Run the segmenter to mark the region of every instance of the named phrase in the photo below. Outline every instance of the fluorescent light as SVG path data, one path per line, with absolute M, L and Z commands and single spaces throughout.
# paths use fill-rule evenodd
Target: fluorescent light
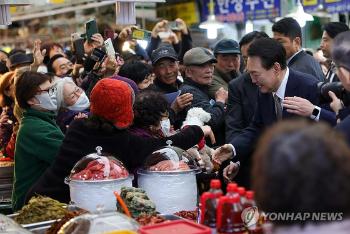
M 254 31 L 254 26 L 252 21 L 250 20 L 248 20 L 245 25 L 245 32 L 246 34 Z
M 224 24 L 216 20 L 215 14 L 214 13 L 214 9 L 213 0 L 211 0 L 209 4 L 209 15 L 207 20 L 203 22 L 199 25 L 199 28 L 208 30 L 207 31 L 207 35 L 208 39 L 216 39 L 217 35 L 217 30 L 223 28 L 224 26 Z

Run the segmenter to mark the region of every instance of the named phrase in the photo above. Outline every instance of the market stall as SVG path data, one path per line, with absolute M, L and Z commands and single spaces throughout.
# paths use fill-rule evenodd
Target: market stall
M 17 231 L 21 233 L 120 233 L 140 233 L 144 234 L 161 233 L 167 233 L 170 229 L 175 233 L 197 233 L 210 234 L 215 226 L 215 218 L 217 213 L 223 213 L 216 209 L 216 199 L 227 201 L 220 188 L 220 181 L 216 180 L 211 183 L 212 190 L 202 195 L 201 201 L 205 206 L 198 204 L 199 196 L 197 192 L 196 174 L 203 173 L 198 161 L 187 152 L 170 144 L 154 152 L 145 160 L 144 166 L 137 171 L 138 188 L 132 186 L 133 175 L 129 173 L 122 163 L 113 156 L 102 153 L 101 147 L 97 147 L 97 152 L 86 156 L 76 163 L 66 181 L 70 188 L 70 194 L 71 200 L 70 204 L 65 204 L 48 197 L 40 196 L 35 196 L 17 213 L 8 216 L 0 215 L 0 230 L 11 231 Z M 238 191 L 244 191 L 231 183 L 228 191 L 235 195 L 235 213 L 243 212 L 239 203 Z M 203 220 L 214 218 L 214 226 Z M 241 229 L 248 232 L 240 221 Z M 246 197 L 242 192 L 241 197 L 244 202 Z M 210 212 L 214 212 L 214 216 L 210 217 Z M 216 194 L 213 201 L 211 194 Z M 248 196 L 252 199 L 252 193 Z M 227 206 L 225 212 L 229 212 Z

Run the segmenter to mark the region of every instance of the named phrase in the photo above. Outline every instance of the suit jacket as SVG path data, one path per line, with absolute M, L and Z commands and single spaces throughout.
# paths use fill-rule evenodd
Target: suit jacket
M 249 73 L 245 73 L 231 81 L 228 86 L 228 98 L 226 115 L 225 119 L 226 135 L 226 142 L 230 142 L 233 138 L 238 136 L 247 127 L 248 127 L 253 118 L 255 107 L 256 107 L 258 91 L 258 86 L 252 83 Z M 250 188 L 251 159 L 250 155 L 240 155 L 241 159 L 241 166 L 238 173 L 235 177 L 235 181 L 243 187 Z M 226 164 L 223 164 L 222 170 Z
M 256 141 L 260 135 L 263 130 L 267 127 L 277 122 L 277 118 L 275 112 L 275 107 L 273 98 L 272 93 L 261 93 L 259 90 L 256 108 L 254 114 L 253 120 L 248 127 L 244 129 L 240 135 L 232 139 L 230 142 L 235 148 L 237 157 L 238 160 L 240 155 L 249 155 L 252 151 Z M 299 72 L 290 69 L 289 72 L 288 82 L 287 83 L 285 93 L 285 97 L 292 96 L 296 96 L 304 98 L 308 100 L 313 104 L 317 105 L 319 101 L 319 96 L 317 88 L 318 81 L 312 76 Z M 283 110 L 282 118 L 285 119 L 285 118 L 298 117 L 297 115 L 289 113 L 284 109 Z
M 304 51 L 301 51 L 290 60 L 288 64 L 288 67 L 297 71 L 308 74 L 312 75 L 320 81 L 324 81 L 325 78 L 320 65 L 312 56 L 308 54 Z
M 225 119 L 226 121 L 225 125 L 226 129 L 226 142 L 230 142 L 232 139 L 240 134 L 244 128 L 248 127 L 250 123 L 253 118 L 254 112 L 256 106 L 258 91 L 258 87 L 252 83 L 249 73 L 245 73 L 237 78 L 229 82 L 228 89 L 228 97 L 226 117 Z
M 319 121 L 324 121 L 331 125 L 331 126 L 335 126 L 336 124 L 337 119 L 336 118 L 336 114 L 332 111 L 322 108 L 321 108 L 320 112 Z

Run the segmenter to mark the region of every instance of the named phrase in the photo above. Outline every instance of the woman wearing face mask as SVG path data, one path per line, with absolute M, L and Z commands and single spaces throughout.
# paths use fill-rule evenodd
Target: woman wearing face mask
M 89 108 L 90 104 L 89 100 L 87 96 L 84 91 L 69 79 L 63 78 L 65 79 L 58 80 L 56 84 L 57 108 L 57 116 L 56 121 L 63 133 L 65 133 L 69 125 L 75 118 L 80 117 L 87 117 L 89 113 L 87 110 Z
M 15 94 L 19 107 L 23 109 L 23 115 L 18 132 L 15 153 L 15 172 L 14 185 L 12 197 L 12 203 L 14 211 L 21 209 L 24 204 L 25 195 L 29 189 L 52 163 L 63 140 L 64 136 L 55 121 L 55 115 L 54 111 L 57 110 L 57 99 L 54 93 L 52 78 L 44 74 L 29 71 L 23 73 L 16 82 Z
M 129 129 L 133 134 L 144 137 L 150 137 L 161 138 L 169 136 L 173 134 L 170 124 L 168 110 L 168 103 L 162 94 L 157 92 L 150 91 L 146 91 L 137 95 L 133 108 L 134 110 L 134 121 L 133 126 Z

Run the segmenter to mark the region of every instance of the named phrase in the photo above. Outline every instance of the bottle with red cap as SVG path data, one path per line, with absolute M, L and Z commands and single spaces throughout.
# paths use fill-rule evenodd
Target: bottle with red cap
M 246 234 L 248 233 L 245 227 L 241 217 L 242 211 L 242 207 L 240 203 L 240 198 L 238 194 L 230 191 L 226 196 L 221 196 L 218 203 L 217 214 L 217 232 L 221 234 Z
M 254 198 L 254 192 L 252 191 L 246 191 L 245 198 L 245 202 L 243 205 L 243 209 L 249 208 L 252 207 L 256 207 L 256 204 Z M 257 223 L 249 226 L 247 227 L 248 231 L 249 234 L 263 234 L 263 231 L 261 222 L 260 218 L 259 218 Z M 259 216 L 260 217 L 261 217 L 260 213 Z
M 238 190 L 238 185 L 235 183 L 228 183 L 227 187 L 226 188 L 226 196 L 231 196 L 235 194 L 239 195 Z
M 204 192 L 201 197 L 200 201 L 201 205 L 201 218 L 200 223 L 212 228 L 214 230 L 216 230 L 216 216 L 217 204 L 218 200 L 223 194 L 222 190 L 221 189 L 221 184 L 220 180 L 214 179 L 210 181 L 210 189 L 208 192 Z
M 245 203 L 243 204 L 243 208 L 246 208 L 256 206 L 256 204 L 254 198 L 254 192 L 252 191 L 246 191 L 245 197 L 246 199 L 245 198 Z
M 240 201 L 242 206 L 244 206 L 244 205 L 246 202 L 246 196 L 245 198 L 246 191 L 244 187 L 238 187 L 238 188 L 237 190 L 240 197 Z

